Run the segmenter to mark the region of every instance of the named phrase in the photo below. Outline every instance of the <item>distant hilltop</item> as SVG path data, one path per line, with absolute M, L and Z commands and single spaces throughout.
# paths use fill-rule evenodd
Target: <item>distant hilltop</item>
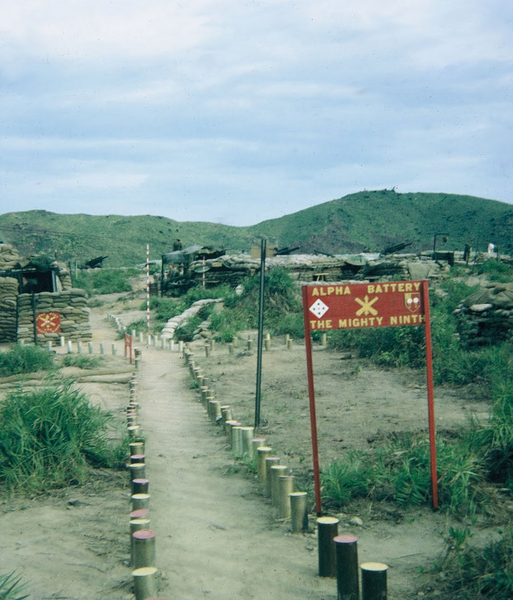
M 107 256 L 105 267 L 132 266 L 146 261 L 146 244 L 150 244 L 150 258 L 156 260 L 171 249 L 178 238 L 184 246 L 196 244 L 226 249 L 231 252 L 249 251 L 251 247 L 259 244 L 262 236 L 279 247 L 297 247 L 300 253 L 342 254 L 366 251 L 381 252 L 390 247 L 406 244 L 409 252 L 432 250 L 436 240 L 437 251 L 462 251 L 467 243 L 473 250 L 486 251 L 489 243 L 493 243 L 500 253 L 513 254 L 513 206 L 507 203 L 475 197 L 440 193 L 399 193 L 393 190 L 363 191 L 321 204 L 277 219 L 267 220 L 249 227 L 237 227 L 205 222 L 180 222 L 157 216 L 95 216 L 83 214 L 57 214 L 42 210 L 0 214 L 0 237 L 2 241 L 14 244 L 23 255 L 44 254 L 63 262 L 77 261 L 81 264 L 100 256 Z

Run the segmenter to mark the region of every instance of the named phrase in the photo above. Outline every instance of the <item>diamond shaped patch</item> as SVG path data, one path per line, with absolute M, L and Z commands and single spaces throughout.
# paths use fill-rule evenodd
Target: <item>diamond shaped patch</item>
M 309 309 L 317 318 L 321 318 L 329 309 L 329 307 L 322 301 L 323 300 L 317 299 L 314 303 Z

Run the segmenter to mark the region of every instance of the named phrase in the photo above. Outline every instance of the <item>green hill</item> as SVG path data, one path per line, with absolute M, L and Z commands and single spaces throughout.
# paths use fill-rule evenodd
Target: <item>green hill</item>
M 130 266 L 146 261 L 146 244 L 150 244 L 150 255 L 153 260 L 171 250 L 174 239 L 180 238 L 185 247 L 195 243 L 224 247 L 230 251 L 249 250 L 263 236 L 280 247 L 299 246 L 304 253 L 318 251 L 332 253 L 360 252 L 366 248 L 378 251 L 393 244 L 411 242 L 409 249 L 416 251 L 432 249 L 434 234 L 446 234 L 449 239 L 443 250 L 462 250 L 466 240 L 476 249 L 485 250 L 489 242 L 496 243 L 502 253 L 513 254 L 513 205 L 469 196 L 420 193 L 400 194 L 392 190 L 358 192 L 278 219 L 269 220 L 250 227 L 236 227 L 204 222 L 178 222 L 164 217 L 148 216 L 127 217 L 114 215 L 96 216 L 81 214 L 67 215 L 38 210 L 0 214 L 0 237 L 6 242 L 13 243 L 22 255 L 45 253 L 62 261 L 77 260 L 79 264 L 101 255 L 108 255 L 105 266 Z

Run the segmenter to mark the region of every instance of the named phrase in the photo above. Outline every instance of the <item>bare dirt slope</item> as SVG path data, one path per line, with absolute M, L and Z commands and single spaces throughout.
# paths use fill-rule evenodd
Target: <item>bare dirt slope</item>
M 317 577 L 317 554 L 315 534 L 292 535 L 260 493 L 255 480 L 244 475 L 229 453 L 224 436 L 206 417 L 178 353 L 143 346 L 140 379 L 141 422 L 146 436 L 147 473 L 150 481 L 152 527 L 157 533 L 158 566 L 163 574 L 161 595 L 166 598 L 206 599 L 255 598 L 335 600 L 335 581 Z M 102 472 L 87 486 L 32 499 L 2 499 L 0 522 L 2 534 L 1 573 L 15 569 L 30 582 L 31 599 L 126 600 L 132 598 L 128 542 L 129 489 L 127 475 Z M 368 370 L 320 350 L 315 357 L 318 378 L 321 451 L 321 461 L 334 457 L 342 446 L 360 447 L 384 430 L 424 427 L 423 383 Z M 350 524 L 353 514 L 341 515 L 340 530 L 358 535 L 360 561 L 373 560 L 389 563 L 389 598 L 396 600 L 416 598 L 419 568 L 429 567 L 443 549 L 442 532 L 448 530 L 445 516 L 423 509 L 397 512 L 370 507 L 360 514 L 364 526 Z M 264 362 L 265 384 L 262 432 L 287 464 L 299 470 L 310 464 L 304 353 L 275 347 Z M 233 406 L 237 419 L 252 425 L 255 355 L 230 356 L 225 347 L 218 347 L 211 357 L 202 361 L 220 399 Z M 106 366 L 122 375 L 89 376 L 80 384 L 93 400 L 116 412 L 121 421 L 128 398 L 127 365 L 122 357 L 105 357 Z M 440 424 L 449 427 L 463 420 L 472 407 L 483 412 L 483 405 L 473 406 L 466 400 L 447 393 L 437 413 Z M 116 338 L 101 307 L 93 315 L 95 343 L 110 342 Z M 202 345 L 195 344 L 196 355 L 201 356 Z

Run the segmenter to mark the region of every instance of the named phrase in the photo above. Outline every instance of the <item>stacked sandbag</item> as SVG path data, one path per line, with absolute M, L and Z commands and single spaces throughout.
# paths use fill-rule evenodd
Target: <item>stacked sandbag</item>
M 16 334 L 17 324 L 16 309 L 18 293 L 18 279 L 10 277 L 0 277 L 0 343 L 16 341 Z
M 55 261 L 49 265 L 53 268 L 57 269 L 57 279 L 60 283 L 60 287 L 64 290 L 68 290 L 72 288 L 72 281 L 70 273 L 65 264 L 57 261 Z M 60 289 L 55 291 L 61 291 Z
M 471 295 L 462 302 L 454 312 L 459 318 L 462 325 L 460 335 L 465 342 L 470 345 L 489 345 L 513 338 L 513 284 L 488 284 L 488 286 Z
M 17 251 L 9 244 L 0 244 L 0 270 L 7 270 L 19 267 L 21 258 Z
M 58 293 L 43 292 L 34 295 L 35 307 L 36 314 L 45 313 L 57 313 L 60 317 L 60 331 L 52 331 L 44 333 L 38 333 L 38 342 L 43 343 L 51 340 L 56 341 L 60 336 L 64 336 L 66 340 L 75 340 L 90 341 L 92 337 L 92 331 L 89 320 L 90 311 L 87 306 L 86 292 L 81 289 L 72 288 Z M 19 311 L 18 324 L 18 340 L 33 341 L 34 337 L 34 322 L 33 318 L 34 310 L 32 303 L 32 294 L 20 294 L 18 302 Z

